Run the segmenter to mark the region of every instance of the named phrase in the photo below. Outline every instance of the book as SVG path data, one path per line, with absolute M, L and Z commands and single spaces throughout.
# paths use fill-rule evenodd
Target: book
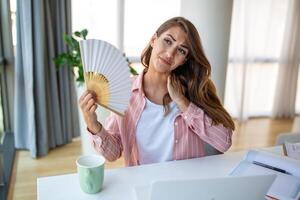
M 250 150 L 246 153 L 244 158 L 233 170 L 230 174 L 230 176 L 251 176 L 260 175 L 275 174 L 277 175 L 275 181 L 273 182 L 266 195 L 266 199 L 275 199 L 298 200 L 300 197 L 300 161 L 288 157 L 275 154 L 266 151 Z
M 287 156 L 295 159 L 300 160 L 300 143 L 294 143 L 286 142 L 283 144 L 284 154 Z

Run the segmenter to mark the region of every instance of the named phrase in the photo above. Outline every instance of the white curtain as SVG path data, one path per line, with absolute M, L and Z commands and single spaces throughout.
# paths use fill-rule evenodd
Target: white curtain
M 285 31 L 283 45 L 281 50 L 281 54 L 279 62 L 279 67 L 277 84 L 275 97 L 274 101 L 273 116 L 276 117 L 294 117 L 295 113 L 295 108 L 297 85 L 298 73 L 299 69 L 300 57 L 300 0 L 291 0 L 289 8 L 288 14 Z
M 227 74 L 225 97 L 225 106 L 233 117 L 241 121 L 248 119 L 249 117 L 262 116 L 272 116 L 277 82 L 285 74 L 279 74 L 279 62 L 282 53 L 282 49 L 286 43 L 286 28 L 287 23 L 290 19 L 289 15 L 290 11 L 290 4 L 293 7 L 292 1 L 300 1 L 298 0 L 266 0 L 262 1 L 258 0 L 235 0 L 233 10 L 228 67 Z M 276 92 L 276 96 L 284 94 Z M 296 96 L 296 90 L 292 93 Z

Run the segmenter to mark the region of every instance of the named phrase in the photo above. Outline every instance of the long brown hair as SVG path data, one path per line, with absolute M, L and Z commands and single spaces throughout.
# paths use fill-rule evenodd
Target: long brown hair
M 187 35 L 187 44 L 189 48 L 189 52 L 185 63 L 175 69 L 170 73 L 171 83 L 174 87 L 180 90 L 185 96 L 188 99 L 203 110 L 212 120 L 212 124 L 222 124 L 223 126 L 234 130 L 235 126 L 231 117 L 222 105 L 216 93 L 216 89 L 210 78 L 211 72 L 211 66 L 204 52 L 198 32 L 194 25 L 188 20 L 182 17 L 176 17 L 170 19 L 165 22 L 157 29 L 156 33 L 158 37 L 170 28 L 176 26 L 180 27 Z M 152 50 L 150 43 L 141 54 L 141 63 L 148 69 Z M 168 111 L 168 103 L 170 99 L 169 94 L 165 94 L 163 101 L 164 106 Z

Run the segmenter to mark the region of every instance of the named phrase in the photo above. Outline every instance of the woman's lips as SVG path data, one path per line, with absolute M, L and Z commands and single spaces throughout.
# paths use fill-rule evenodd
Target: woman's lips
M 168 65 L 171 65 L 171 63 L 164 59 L 160 57 L 159 57 L 162 61 L 164 63 Z

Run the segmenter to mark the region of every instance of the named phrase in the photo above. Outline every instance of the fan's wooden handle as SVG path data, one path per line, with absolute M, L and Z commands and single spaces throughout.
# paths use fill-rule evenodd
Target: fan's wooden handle
M 125 114 L 123 113 L 121 113 L 113 109 L 108 107 L 105 105 L 98 103 L 99 105 L 117 114 L 123 117 L 124 117 Z

